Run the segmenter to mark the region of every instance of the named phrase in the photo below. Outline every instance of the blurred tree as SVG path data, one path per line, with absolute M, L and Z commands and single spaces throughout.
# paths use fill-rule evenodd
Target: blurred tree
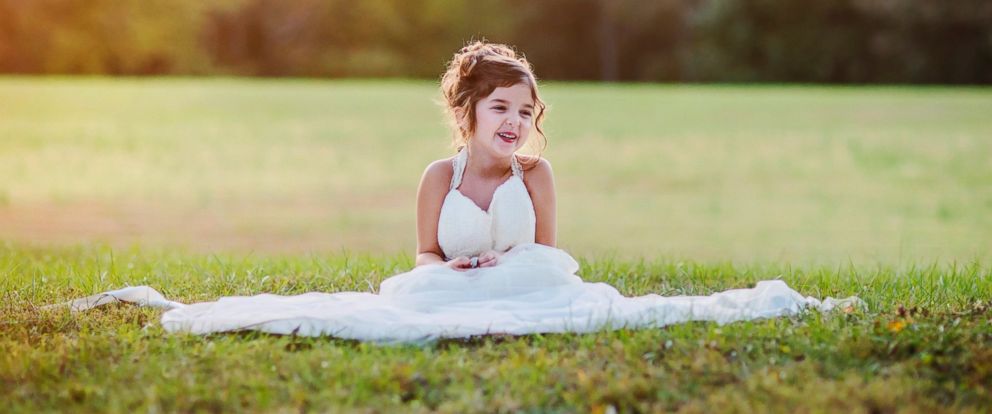
M 0 70 L 25 73 L 143 74 L 186 73 L 205 73 L 210 71 L 207 57 L 199 47 L 195 28 L 199 26 L 203 6 L 198 2 L 175 2 L 167 0 L 38 0 L 32 1 L 0 0 Z
M 776 0 L 712 0 L 703 3 L 692 22 L 695 39 L 689 47 L 684 63 L 693 80 L 752 81 L 854 82 L 901 82 L 992 83 L 992 2 L 984 0 L 962 0 L 951 2 L 920 0 L 810 0 L 799 2 Z
M 0 73 L 189 74 L 218 74 L 255 76 L 390 77 L 437 78 L 450 55 L 471 38 L 515 44 L 533 62 L 541 78 L 570 80 L 705 81 L 992 83 L 992 0 L 806 0 L 801 2 L 785 0 L 416 0 L 215 0 L 0 0 Z

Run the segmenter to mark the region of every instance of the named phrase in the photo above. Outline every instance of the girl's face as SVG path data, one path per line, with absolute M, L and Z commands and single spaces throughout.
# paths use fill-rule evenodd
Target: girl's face
M 509 157 L 526 143 L 531 128 L 533 124 L 534 106 L 530 86 L 525 83 L 519 83 L 509 87 L 496 87 L 490 95 L 476 103 L 475 107 L 476 121 L 475 132 L 470 143 L 473 148 L 489 152 L 493 155 L 501 157 Z

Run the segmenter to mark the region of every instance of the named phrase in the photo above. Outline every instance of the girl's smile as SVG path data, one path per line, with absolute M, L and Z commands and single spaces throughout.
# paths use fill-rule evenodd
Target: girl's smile
M 497 135 L 506 142 L 511 143 L 515 141 L 517 137 L 516 133 L 515 133 L 511 131 L 508 131 L 504 132 L 497 132 Z

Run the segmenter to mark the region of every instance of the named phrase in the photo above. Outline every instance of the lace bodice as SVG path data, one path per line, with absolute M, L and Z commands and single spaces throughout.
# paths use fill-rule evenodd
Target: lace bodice
M 453 173 L 449 191 L 442 204 L 438 225 L 438 242 L 447 259 L 463 256 L 476 256 L 488 250 L 506 251 L 519 244 L 535 242 L 536 219 L 532 201 L 523 180 L 523 171 L 515 156 L 511 163 L 512 176 L 495 189 L 488 211 L 484 211 L 458 190 L 468 159 L 468 152 L 464 148 L 453 160 Z

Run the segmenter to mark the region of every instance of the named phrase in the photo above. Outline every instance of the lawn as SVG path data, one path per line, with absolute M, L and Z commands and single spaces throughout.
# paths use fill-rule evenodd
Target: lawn
M 987 259 L 992 246 L 992 88 L 698 86 L 549 84 L 542 91 L 551 106 L 546 126 L 550 144 L 544 154 L 556 169 L 561 247 L 580 256 L 661 257 L 713 261 L 837 264 L 852 261 L 870 264 Z M 415 244 L 413 200 L 421 172 L 429 162 L 452 154 L 433 83 L 428 82 L 199 79 L 72 79 L 0 78 L 0 203 L 0 238 L 39 245 L 70 245 L 99 241 L 123 248 L 130 245 L 179 247 L 208 253 L 266 251 L 301 253 L 323 251 L 410 253 Z
M 383 279 L 412 267 L 415 188 L 424 165 L 451 152 L 430 82 L 200 79 L 0 78 L 0 396 L 7 411 L 448 411 L 735 411 L 986 412 L 992 409 L 992 153 L 992 90 L 985 88 L 758 86 L 697 86 L 550 84 L 542 91 L 552 106 L 546 127 L 558 188 L 560 245 L 580 258 L 583 279 L 610 283 L 626 294 L 698 295 L 752 285 L 759 280 L 779 277 L 803 294 L 817 297 L 859 295 L 868 308 L 731 324 L 689 323 L 656 329 L 575 335 L 499 336 L 405 346 L 379 346 L 335 339 L 241 334 L 198 336 L 167 334 L 156 324 L 160 311 L 117 305 L 80 314 L 39 310 L 38 306 L 128 285 L 148 284 L 175 300 L 192 303 L 234 294 L 373 291 Z
M 28 249 L 9 246 L 0 250 L 0 292 L 4 292 L 0 332 L 0 395 L 10 411 L 248 411 L 437 410 L 450 412 L 535 411 L 601 411 L 613 407 L 621 411 L 859 411 L 866 412 L 987 410 L 992 407 L 992 273 L 978 264 L 903 268 L 744 266 L 656 260 L 647 261 L 599 260 L 582 262 L 584 279 L 611 283 L 627 295 L 661 292 L 668 295 L 701 294 L 750 285 L 759 280 L 778 276 L 802 293 L 819 297 L 858 295 L 868 303 L 868 309 L 728 324 L 692 323 L 635 331 L 625 330 L 582 335 L 498 336 L 406 346 L 380 346 L 336 339 L 265 335 L 255 333 L 200 336 L 165 333 L 157 323 L 160 311 L 117 305 L 80 314 L 37 310 L 36 305 L 137 283 L 159 287 L 167 297 L 188 302 L 259 293 L 297 294 L 312 291 L 368 291 L 386 277 L 411 267 L 410 256 L 350 255 L 214 255 L 114 248 Z

